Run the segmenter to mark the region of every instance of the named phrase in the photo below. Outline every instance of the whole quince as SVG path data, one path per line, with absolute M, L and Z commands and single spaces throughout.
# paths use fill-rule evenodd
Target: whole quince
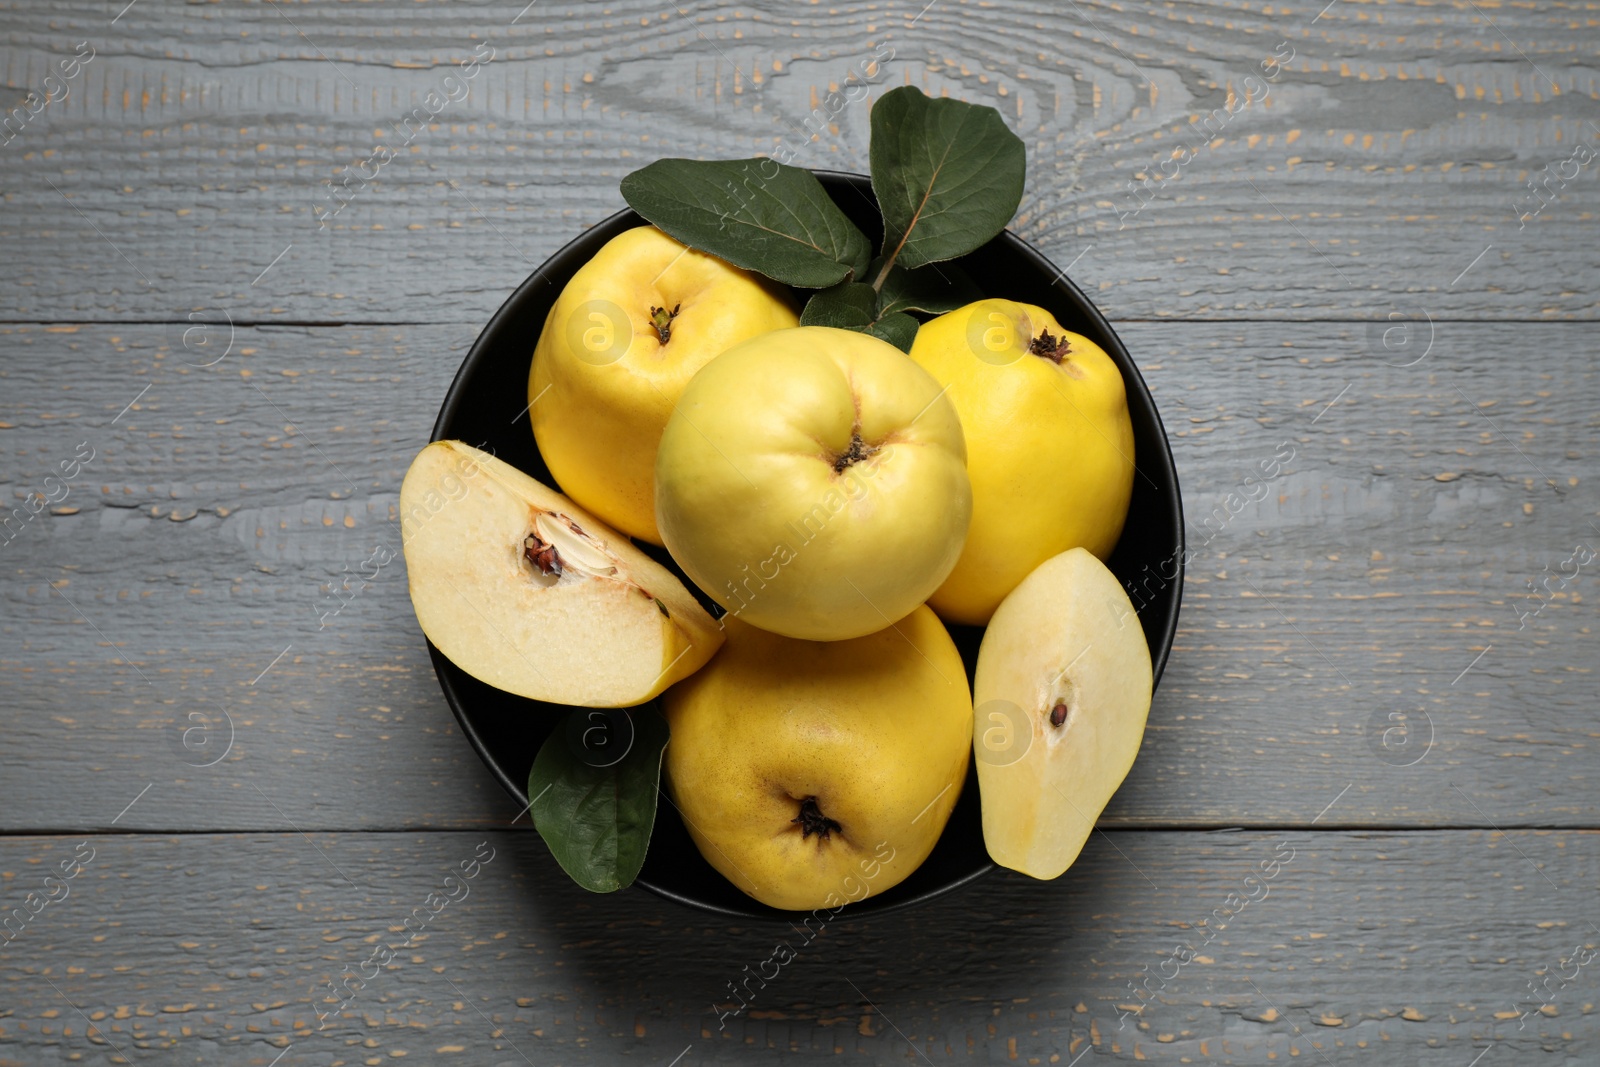
M 812 642 L 785 638 L 728 618 L 725 645 L 706 667 L 666 692 L 661 702 L 672 733 L 663 762 L 668 788 L 705 860 L 751 897 L 780 909 L 835 908 L 895 886 L 918 867 L 935 845 L 963 787 L 972 745 L 972 706 L 961 657 L 937 616 L 921 606 L 892 628 L 846 642 Z
M 785 295 L 771 282 L 713 256 L 686 247 L 652 226 L 641 226 L 614 237 L 571 278 L 549 313 L 535 349 L 529 380 L 530 419 L 537 444 L 551 472 L 566 493 L 605 522 L 631 536 L 660 544 L 654 516 L 654 465 L 659 437 L 684 386 L 703 365 L 732 345 L 771 330 L 795 326 L 799 320 Z
M 739 619 L 790 637 L 825 641 L 858 637 L 883 629 L 921 605 L 956 565 L 972 505 L 960 421 L 936 381 L 892 345 L 866 334 L 825 326 L 773 331 L 729 349 L 700 371 L 685 390 L 661 438 L 656 467 L 657 521 L 667 549 L 695 583 Z
M 1043 561 L 1077 546 L 1104 560 L 1116 546 L 1129 508 L 1135 465 L 1133 434 L 1122 376 L 1116 364 L 1098 345 L 1078 334 L 1065 331 L 1050 313 L 1037 306 L 1001 299 L 984 299 L 938 317 L 920 327 L 909 355 L 945 388 L 964 429 L 973 501 L 972 519 L 960 559 L 928 603 L 948 621 L 985 625 L 1004 597 Z

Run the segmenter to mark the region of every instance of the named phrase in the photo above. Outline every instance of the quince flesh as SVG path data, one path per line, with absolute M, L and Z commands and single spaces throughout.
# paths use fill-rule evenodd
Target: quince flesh
M 998 607 L 982 640 L 974 680 L 974 735 L 984 838 L 990 856 L 997 864 L 1042 879 L 1056 878 L 1074 862 L 1101 813 L 1137 757 L 1152 696 L 1152 669 L 1148 646 L 1136 613 L 1114 575 L 1089 551 L 1077 547 L 1045 561 L 1015 588 Z

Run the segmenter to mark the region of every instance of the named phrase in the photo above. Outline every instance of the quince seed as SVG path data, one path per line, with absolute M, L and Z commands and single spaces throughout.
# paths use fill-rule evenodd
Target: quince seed
M 525 558 L 539 569 L 541 574 L 559 576 L 562 572 L 562 562 L 554 546 L 542 540 L 535 534 L 530 534 L 525 538 L 523 552 Z

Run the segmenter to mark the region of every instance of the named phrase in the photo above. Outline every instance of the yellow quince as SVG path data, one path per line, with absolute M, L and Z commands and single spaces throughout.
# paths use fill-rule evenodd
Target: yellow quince
M 943 385 L 963 424 L 972 497 L 972 518 L 960 559 L 928 603 L 948 621 L 985 625 L 1004 597 L 1043 561 L 1078 546 L 1105 560 L 1118 542 L 1130 502 L 1135 466 L 1133 433 L 1121 372 L 1109 356 L 1090 339 L 1064 330 L 1051 314 L 1040 307 L 1002 299 L 986 299 L 938 317 L 920 327 L 909 355 Z
M 684 245 L 652 226 L 641 226 L 614 237 L 570 279 L 550 311 L 534 351 L 529 382 L 530 420 L 540 452 L 565 494 L 626 535 L 661 544 L 654 513 L 654 471 L 658 441 L 682 389 L 700 368 L 728 347 L 768 331 L 797 325 L 798 319 L 782 289 L 766 279 Z
M 671 555 L 702 590 L 744 621 L 799 640 L 834 640 L 860 637 L 883 629 L 924 603 L 955 566 L 967 527 L 971 501 L 960 422 L 937 382 L 890 344 L 867 334 L 829 327 L 809 326 L 772 332 L 734 347 L 710 363 L 686 389 L 660 440 L 656 477 L 658 526 Z
M 972 746 L 972 705 L 961 657 L 937 616 L 921 606 L 892 628 L 851 640 L 815 642 L 782 637 L 725 616 L 726 643 L 705 668 L 665 693 L 661 702 L 672 733 L 664 760 L 665 781 L 692 837 L 707 861 L 748 895 L 777 909 L 836 908 L 895 886 L 918 867 L 934 847 L 961 791 Z

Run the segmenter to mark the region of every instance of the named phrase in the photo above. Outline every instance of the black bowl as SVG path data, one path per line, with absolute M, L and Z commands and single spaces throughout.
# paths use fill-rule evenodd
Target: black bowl
M 1135 438 L 1137 472 L 1126 527 L 1108 565 L 1130 591 L 1151 650 L 1155 679 L 1160 678 L 1175 633 L 1182 582 L 1183 528 L 1178 482 L 1166 436 L 1150 393 L 1122 343 L 1090 300 L 1057 268 L 1022 239 L 1006 231 L 958 262 L 985 293 L 1046 307 L 1064 327 L 1094 340 L 1114 359 L 1123 374 Z M 458 371 L 433 429 L 432 440 L 457 439 L 484 448 L 548 485 L 556 485 L 536 446 L 526 415 L 528 370 L 532 351 L 550 308 L 571 276 L 611 238 L 646 221 L 631 210 L 622 210 L 574 239 L 524 282 L 488 322 Z M 567 709 L 514 696 L 479 682 L 429 646 L 441 688 L 466 737 L 500 783 L 521 804 L 526 803 L 526 784 L 536 752 Z M 703 860 L 671 804 L 662 802 L 644 867 L 636 884 L 669 899 L 715 913 L 744 918 L 791 918 L 748 897 Z M 925 862 L 899 885 L 850 905 L 846 915 L 856 917 L 917 904 L 976 880 L 994 868 L 983 844 L 976 773 L 973 768 L 941 838 Z M 866 176 L 819 171 L 816 176 L 839 206 L 877 245 L 882 223 Z M 950 629 L 971 676 L 983 630 L 957 626 Z M 663 551 L 644 545 L 690 587 L 695 588 Z

